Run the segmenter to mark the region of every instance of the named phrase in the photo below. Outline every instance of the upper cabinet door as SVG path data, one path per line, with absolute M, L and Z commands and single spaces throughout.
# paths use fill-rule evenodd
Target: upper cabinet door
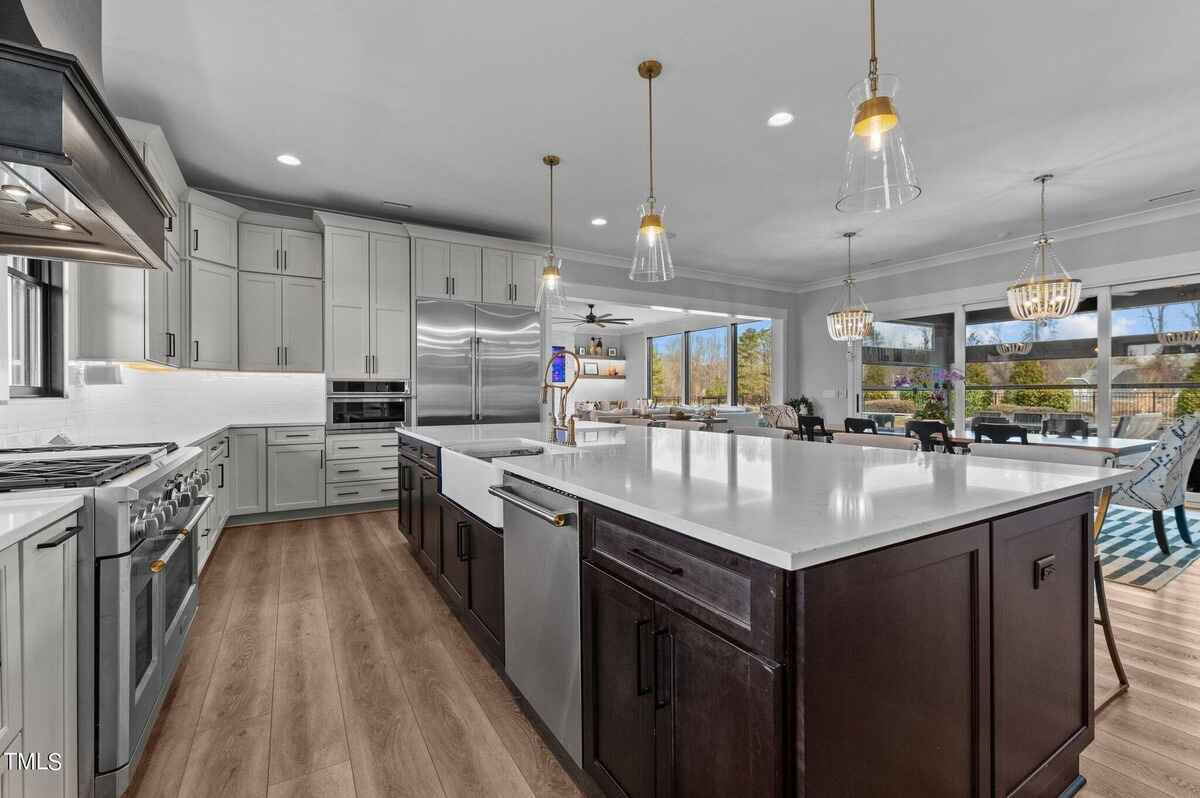
M 143 152 L 143 160 L 148 170 L 167 200 L 169 209 L 169 213 L 164 222 L 164 232 L 166 233 L 168 242 L 173 243 L 177 231 L 179 199 L 166 176 L 166 171 L 154 149 L 147 143 L 140 143 L 140 148 Z
M 165 250 L 165 259 L 171 271 L 166 274 L 166 305 L 165 334 L 167 338 L 168 350 L 167 364 L 173 366 L 182 366 L 184 353 L 180 351 L 181 342 L 186 349 L 186 341 L 182 341 L 183 323 L 183 267 L 178 253 L 171 246 Z
M 193 203 L 189 208 L 190 229 L 187 244 L 189 256 L 231 266 L 237 266 L 237 220 Z
M 506 251 L 491 249 L 483 249 L 482 264 L 482 302 L 511 304 L 513 300 L 513 282 L 511 278 L 513 259 L 513 253 Z
M 372 373 L 375 378 L 409 378 L 411 367 L 410 309 L 411 299 L 410 241 L 405 238 L 371 233 L 371 272 L 372 302 L 371 309 Z
M 274 274 L 281 271 L 282 250 L 281 229 L 253 224 L 241 223 L 238 227 L 238 265 L 240 270 Z
M 323 370 L 323 317 L 322 285 L 320 281 L 307 278 L 283 277 L 282 282 L 282 323 L 283 367 L 285 371 L 300 372 L 319 372 Z
M 415 253 L 416 289 L 418 296 L 436 298 L 450 298 L 450 243 L 425 239 L 414 239 L 413 248 Z
M 145 348 L 146 360 L 166 365 L 171 364 L 171 342 L 168 332 L 168 283 L 171 273 L 163 270 L 147 270 L 145 274 L 146 289 L 145 328 L 146 343 Z
M 194 259 L 191 263 L 191 300 L 190 307 L 191 329 L 191 365 L 196 368 L 236 369 L 238 357 L 237 335 L 238 317 L 238 273 L 236 269 Z
M 481 274 L 482 248 L 460 244 L 450 244 L 450 295 L 454 299 L 470 302 L 480 302 L 482 297 L 480 284 Z
M 239 362 L 241 370 L 256 371 L 273 371 L 281 369 L 283 361 L 281 335 L 282 321 L 281 278 L 277 276 L 243 272 L 239 276 Z
M 545 261 L 543 256 L 534 255 L 525 253 L 515 253 L 513 257 L 512 279 L 513 287 L 513 304 L 533 307 L 536 301 L 538 280 Z
M 327 228 L 324 242 L 326 255 L 325 304 L 326 311 L 325 364 L 328 375 L 341 378 L 368 378 L 370 371 L 370 270 L 369 237 L 366 232 L 347 229 Z
M 282 263 L 283 271 L 287 276 L 298 277 L 320 278 L 323 274 L 323 243 L 321 234 L 300 230 L 282 229 Z

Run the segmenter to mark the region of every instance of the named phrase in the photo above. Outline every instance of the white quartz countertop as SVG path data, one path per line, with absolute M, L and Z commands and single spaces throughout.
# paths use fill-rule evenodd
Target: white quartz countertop
M 250 419 L 226 423 L 218 421 L 196 421 L 182 419 L 169 425 L 157 424 L 137 424 L 133 418 L 129 426 L 110 426 L 83 434 L 68 430 L 67 434 L 78 444 L 107 444 L 174 442 L 182 447 L 195 445 L 225 429 L 260 427 L 314 426 L 325 427 L 325 418 L 305 419 L 284 418 L 270 421 Z
M 496 460 L 504 470 L 724 548 L 785 569 L 796 570 L 1100 488 L 1116 482 L 1129 473 L 1113 469 L 848 446 L 681 430 L 623 427 L 620 443 L 579 447 L 575 451 Z M 518 436 L 512 425 L 471 427 L 425 427 L 401 430 L 438 445 Z
M 83 498 L 81 494 L 64 492 L 60 495 L 21 498 L 21 494 L 16 493 L 0 498 L 0 551 L 83 507 Z
M 519 438 L 536 441 L 549 441 L 549 426 L 545 422 L 467 425 L 428 425 L 396 428 L 400 432 L 436 446 L 452 446 L 460 444 Z M 633 428 L 626 425 L 600 422 L 580 421 L 577 425 L 576 437 L 578 447 L 618 445 L 625 443 L 625 432 Z

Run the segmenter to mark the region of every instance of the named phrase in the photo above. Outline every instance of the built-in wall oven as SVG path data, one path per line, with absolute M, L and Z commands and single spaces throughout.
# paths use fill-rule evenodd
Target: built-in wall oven
M 331 432 L 352 432 L 389 431 L 396 427 L 409 425 L 411 421 L 411 395 L 407 381 L 357 380 L 344 380 L 332 379 L 327 382 L 327 412 L 326 429 Z

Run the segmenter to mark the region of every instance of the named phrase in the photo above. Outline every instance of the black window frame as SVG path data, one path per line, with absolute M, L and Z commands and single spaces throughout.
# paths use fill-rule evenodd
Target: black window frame
M 64 397 L 64 366 L 62 266 L 61 262 L 35 259 L 26 259 L 13 257 L 6 269 L 10 281 L 14 279 L 40 288 L 42 306 L 40 310 L 41 324 L 39 330 L 26 330 L 27 338 L 36 333 L 41 342 L 41 357 L 40 370 L 44 378 L 40 386 L 9 385 L 9 399 L 57 397 Z M 12 311 L 11 302 L 5 312 L 7 317 Z M 24 271 L 12 264 L 24 264 Z M 8 322 L 10 336 L 12 321 L 10 317 Z

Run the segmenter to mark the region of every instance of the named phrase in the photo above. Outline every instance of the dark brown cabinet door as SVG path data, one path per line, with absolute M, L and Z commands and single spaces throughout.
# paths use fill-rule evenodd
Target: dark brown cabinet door
M 438 572 L 438 586 L 451 604 L 458 608 L 465 608 L 468 585 L 469 562 L 466 551 L 468 543 L 466 539 L 472 523 L 456 508 L 447 501 L 443 507 L 441 519 L 440 562 Z
M 655 742 L 658 798 L 719 795 L 779 796 L 783 795 L 785 744 L 783 713 L 783 666 L 757 657 L 661 604 L 655 604 L 654 663 Z
M 810 568 L 798 575 L 795 616 L 804 620 L 796 641 L 795 660 L 804 671 L 795 688 L 795 750 L 803 753 L 797 778 L 806 796 L 985 796 L 991 791 L 991 723 L 989 527 L 983 524 Z
M 414 522 L 414 511 L 417 506 L 417 498 L 415 488 L 416 479 L 415 468 L 403 459 L 399 460 L 399 473 L 398 527 L 411 545 L 415 545 L 416 531 L 416 526 Z
M 494 644 L 494 650 L 502 659 L 504 635 L 504 587 L 503 536 L 482 524 L 473 523 L 467 532 L 467 553 L 469 561 L 468 610 Z
M 584 562 L 582 578 L 583 617 L 582 622 L 583 732 L 584 770 L 595 779 L 608 796 L 616 798 L 650 798 L 655 795 L 655 780 L 653 638 L 654 603 L 650 598 Z
M 438 574 L 441 539 L 441 525 L 442 503 L 437 493 L 437 475 L 419 468 L 416 471 L 417 490 L 420 497 L 420 510 L 419 545 L 416 553 L 418 561 L 430 575 Z

